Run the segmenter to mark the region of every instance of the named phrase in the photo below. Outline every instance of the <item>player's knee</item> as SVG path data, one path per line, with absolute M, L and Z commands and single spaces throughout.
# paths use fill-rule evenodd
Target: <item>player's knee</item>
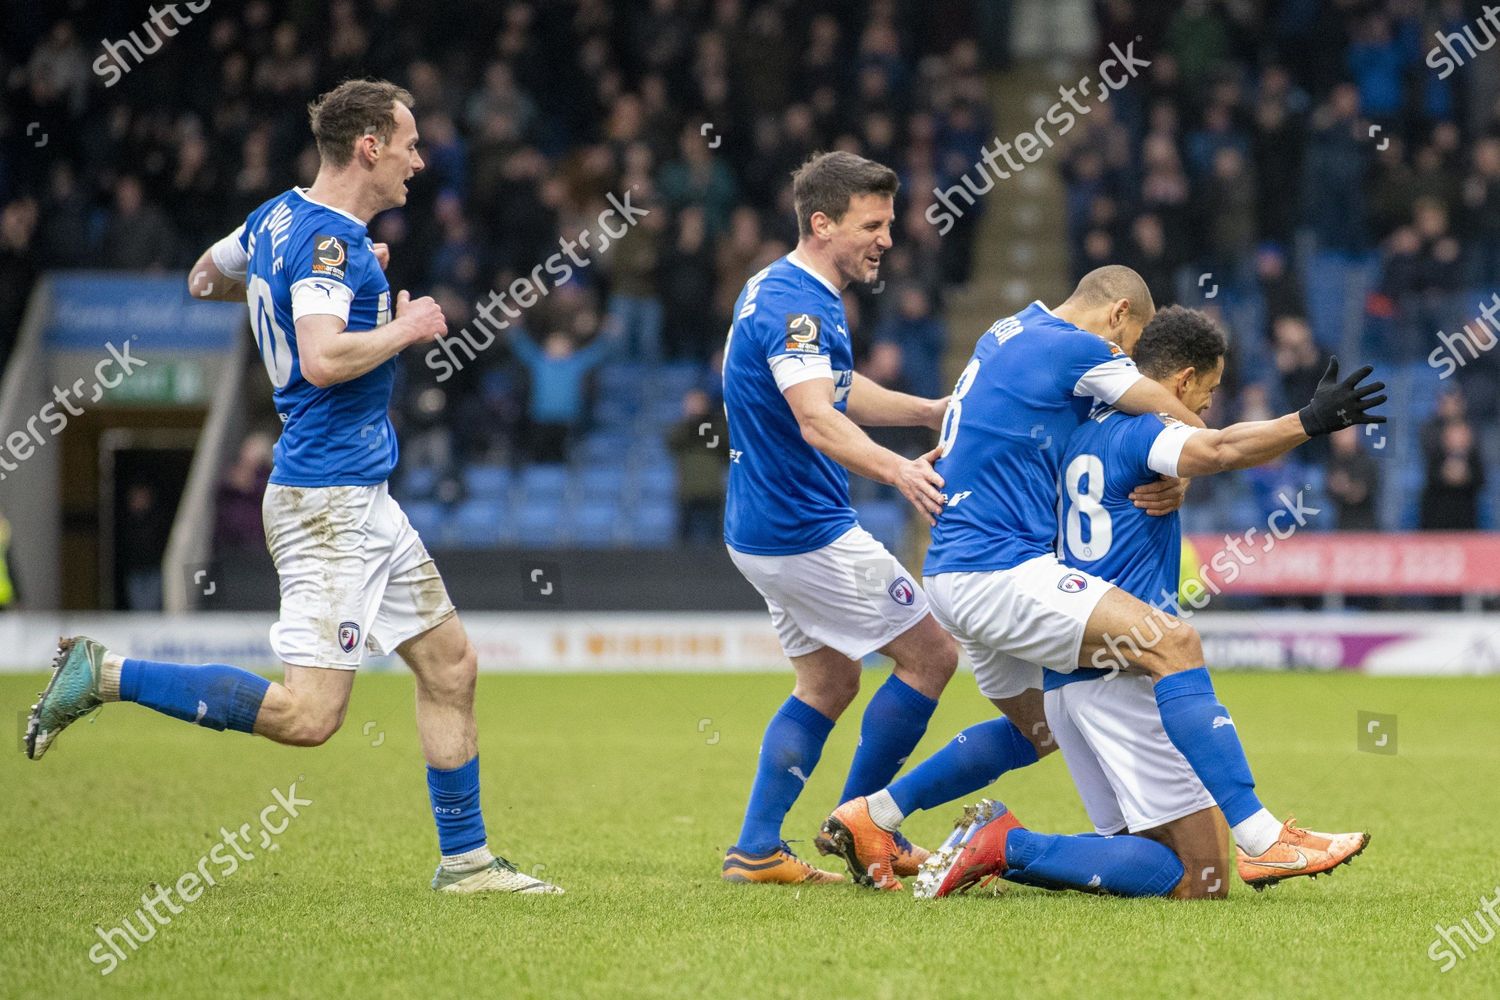
M 1179 619 L 1173 619 L 1175 627 L 1164 630 L 1163 640 L 1160 646 L 1163 662 L 1162 667 L 1164 673 L 1173 673 L 1204 666 L 1204 659 L 1201 638 L 1194 627 Z
M 286 742 L 294 746 L 315 747 L 325 744 L 341 727 L 344 714 L 342 710 L 335 711 L 314 707 L 310 707 L 299 712 Z
M 418 677 L 427 697 L 444 704 L 472 704 L 477 680 L 477 654 L 471 643 L 465 640 L 462 650 L 457 658 L 435 669 L 425 671 Z

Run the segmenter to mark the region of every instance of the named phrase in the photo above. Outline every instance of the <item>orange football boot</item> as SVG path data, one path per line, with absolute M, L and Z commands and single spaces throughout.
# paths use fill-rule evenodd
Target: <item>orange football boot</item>
M 897 836 L 877 825 L 870 816 L 866 798 L 858 797 L 838 807 L 826 820 L 814 842 L 821 854 L 842 856 L 854 882 L 863 886 L 890 891 L 904 890 L 896 869 L 898 864 L 911 869 L 905 874 L 913 874 L 927 853 L 906 841 L 906 850 L 898 844 Z M 921 851 L 921 858 L 912 863 L 916 851 Z
M 723 880 L 731 882 L 797 884 L 823 884 L 844 882 L 843 876 L 813 867 L 796 856 L 784 841 L 777 849 L 760 854 L 751 854 L 732 846 L 726 854 L 721 873 Z
M 1316 877 L 1350 861 L 1364 850 L 1369 841 L 1369 834 L 1360 832 L 1339 834 L 1320 833 L 1296 827 L 1294 817 L 1285 821 L 1280 838 L 1265 853 L 1253 857 L 1236 847 L 1238 873 L 1242 880 L 1259 892 L 1265 887 L 1290 878 L 1301 876 Z

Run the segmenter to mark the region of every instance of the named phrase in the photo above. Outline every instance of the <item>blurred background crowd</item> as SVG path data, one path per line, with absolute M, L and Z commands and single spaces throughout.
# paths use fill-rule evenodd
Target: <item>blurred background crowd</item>
M 451 379 L 408 357 L 396 401 L 403 451 L 400 490 L 412 520 L 447 544 L 656 544 L 717 538 L 726 448 L 716 365 L 734 301 L 747 277 L 795 245 L 789 173 L 814 150 L 845 148 L 893 165 L 902 177 L 895 242 L 877 286 L 847 296 L 860 369 L 879 382 L 930 397 L 947 392 L 946 355 L 966 356 L 979 329 L 949 330 L 944 308 L 956 289 L 1005 277 L 975 246 L 984 213 L 1009 212 L 1024 193 L 998 188 L 942 236 L 924 217 L 934 189 L 952 186 L 996 135 L 989 76 L 1006 67 L 1009 4 L 951 0 L 808 4 L 784 0 L 524 0 L 419 4 L 406 0 L 255 1 L 209 7 L 106 88 L 95 67 L 105 40 L 153 41 L 133 5 L 33 5 L 10 12 L 0 48 L 0 354 L 10 351 L 31 284 L 42 270 L 85 266 L 175 272 L 289 183 L 310 184 L 318 164 L 305 121 L 307 100 L 351 74 L 387 76 L 412 90 L 426 167 L 406 206 L 376 218 L 370 236 L 391 246 L 390 284 L 437 298 L 456 333 L 492 290 L 505 289 L 586 229 L 622 193 L 650 213 L 556 288 Z M 1474 325 L 1479 291 L 1500 292 L 1500 106 L 1474 107 L 1466 68 L 1443 79 L 1422 63 L 1436 31 L 1475 30 L 1462 2 L 1150 3 L 1109 0 L 1088 9 L 1104 59 L 1112 42 L 1152 60 L 1141 77 L 1090 112 L 1039 168 L 1061 174 L 1072 276 L 1106 262 L 1126 262 L 1145 275 L 1157 299 L 1215 310 L 1232 334 L 1234 356 L 1213 420 L 1256 419 L 1302 404 L 1334 351 L 1425 377 L 1428 391 L 1394 401 L 1411 432 L 1393 446 L 1352 431 L 1267 469 L 1195 488 L 1190 527 L 1226 530 L 1313 481 L 1336 508 L 1323 529 L 1489 527 L 1494 503 L 1485 475 L 1500 438 L 1480 431 L 1496 417 L 1500 351 L 1477 356 L 1440 381 L 1428 361 L 1438 333 Z M 225 485 L 223 538 L 257 544 L 249 495 L 264 481 L 265 446 L 251 440 Z M 909 518 L 892 493 L 863 485 L 856 492 L 867 527 L 892 541 Z M 882 438 L 911 454 L 930 444 L 924 432 Z

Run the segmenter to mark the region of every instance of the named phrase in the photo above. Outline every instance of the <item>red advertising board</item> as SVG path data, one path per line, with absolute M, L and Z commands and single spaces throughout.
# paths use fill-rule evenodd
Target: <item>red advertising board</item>
M 1500 533 L 1473 532 L 1375 533 L 1299 533 L 1280 539 L 1262 531 L 1246 536 L 1189 535 L 1197 552 L 1204 581 L 1210 589 L 1235 594 L 1276 595 L 1314 595 L 1326 593 L 1431 595 L 1500 594 Z

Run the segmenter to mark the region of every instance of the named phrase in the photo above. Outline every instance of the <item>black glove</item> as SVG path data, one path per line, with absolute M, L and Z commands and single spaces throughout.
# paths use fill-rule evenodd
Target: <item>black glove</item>
M 1342 382 L 1338 382 L 1338 360 L 1332 357 L 1313 397 L 1298 413 L 1305 432 L 1311 437 L 1329 434 L 1356 424 L 1385 423 L 1387 417 L 1368 412 L 1387 401 L 1387 396 L 1382 393 L 1386 385 L 1382 382 L 1358 384 L 1373 372 L 1373 368 L 1367 364 Z

